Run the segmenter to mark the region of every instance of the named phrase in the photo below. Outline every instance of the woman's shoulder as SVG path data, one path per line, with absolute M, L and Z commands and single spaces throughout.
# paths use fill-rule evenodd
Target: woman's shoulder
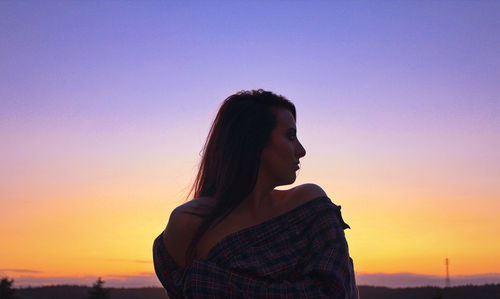
M 314 199 L 321 197 L 327 197 L 326 193 L 320 186 L 310 183 L 306 183 L 287 190 L 278 190 L 281 194 L 280 196 L 282 200 L 280 200 L 283 204 L 283 209 L 280 211 L 283 213 L 294 209 Z
M 213 207 L 215 204 L 213 197 L 199 197 L 186 202 L 173 210 L 170 216 L 170 222 L 175 222 L 178 227 L 194 226 L 193 217 L 196 218 L 196 213 L 202 213 L 207 211 L 207 208 Z M 326 192 L 319 185 L 312 183 L 305 183 L 286 190 L 279 190 L 277 195 L 284 201 L 289 208 L 301 205 L 309 201 L 319 197 L 327 197 Z
M 319 185 L 311 183 L 307 183 L 305 184 L 299 185 L 291 189 L 287 190 L 289 192 L 293 202 L 300 205 L 318 197 L 327 197 L 326 193 Z
M 200 223 L 202 219 L 194 215 L 197 213 L 202 213 L 205 206 L 213 204 L 211 198 L 200 197 L 186 202 L 173 209 L 169 217 L 168 223 L 163 233 L 163 242 L 167 250 L 177 264 L 182 267 L 184 266 L 184 262 L 185 252 L 191 240 L 191 237 Z
M 212 207 L 215 203 L 213 198 L 211 197 L 197 197 L 199 198 L 194 198 L 176 207 L 172 212 L 176 216 L 191 215 L 204 212 L 208 208 Z
M 305 183 L 286 190 L 279 190 L 279 196 L 292 202 L 300 204 L 319 197 L 326 197 L 327 195 L 323 188 L 316 184 L 312 183 Z M 194 213 L 207 210 L 205 209 L 215 205 L 214 198 L 212 197 L 199 197 L 188 201 L 180 205 L 173 210 L 172 214 L 178 217 L 174 218 L 178 218 L 187 214 L 191 216 L 194 211 Z
M 173 209 L 170 215 L 169 222 L 172 226 L 179 227 L 187 227 L 193 226 L 193 216 L 200 213 L 206 211 L 206 208 L 213 206 L 214 202 L 213 198 L 209 197 L 198 197 L 190 200 L 180 205 Z M 194 218 L 199 218 L 198 216 Z
M 312 183 L 304 183 L 306 184 L 299 185 L 292 189 L 290 190 L 294 190 L 295 193 L 308 197 L 316 197 L 327 196 L 325 190 L 324 192 L 323 188 L 316 184 Z

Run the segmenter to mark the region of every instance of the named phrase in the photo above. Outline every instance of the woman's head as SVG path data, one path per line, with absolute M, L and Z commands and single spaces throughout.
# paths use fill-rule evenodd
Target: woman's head
M 232 197 L 243 197 L 249 194 L 255 185 L 261 163 L 262 154 L 269 153 L 263 157 L 279 155 L 279 151 L 267 150 L 281 146 L 284 150 L 283 142 L 273 142 L 273 132 L 275 128 L 283 130 L 281 135 L 276 137 L 294 138 L 289 135 L 296 135 L 286 130 L 295 127 L 296 113 L 295 106 L 283 96 L 261 90 L 253 90 L 251 91 L 242 91 L 228 97 L 222 104 L 213 123 L 204 147 L 202 159 L 194 187 L 194 197 L 209 196 L 218 197 L 229 192 Z M 274 172 L 269 167 L 280 165 L 271 161 L 262 160 L 268 171 Z M 291 160 L 290 165 L 295 167 L 294 163 L 298 161 L 298 157 Z M 294 183 L 282 181 L 277 183 L 279 185 Z M 283 150 L 283 154 L 289 153 Z M 274 169 L 276 173 L 280 169 Z
M 262 90 L 240 91 L 226 98 L 222 104 L 213 123 L 205 144 L 199 170 L 192 188 L 195 197 L 210 197 L 214 199 L 215 205 L 207 215 L 194 214 L 204 218 L 197 233 L 194 237 L 190 249 L 194 251 L 194 246 L 215 219 L 221 221 L 251 193 L 256 184 L 258 178 L 268 180 L 277 186 L 294 183 L 299 158 L 305 155 L 305 151 L 296 138 L 296 131 L 295 127 L 296 113 L 295 106 L 283 96 Z

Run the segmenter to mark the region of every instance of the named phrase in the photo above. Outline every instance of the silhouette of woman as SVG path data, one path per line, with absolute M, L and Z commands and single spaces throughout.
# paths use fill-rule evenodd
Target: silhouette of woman
M 223 102 L 213 123 L 203 150 L 203 155 L 195 181 L 189 194 L 194 193 L 193 199 L 176 208 L 171 214 L 166 229 L 154 240 L 153 251 L 155 272 L 171 298 L 359 298 L 354 276 L 353 266 L 343 230 L 350 227 L 341 219 L 340 206 L 334 205 L 321 188 L 314 184 L 303 184 L 287 190 L 278 190 L 274 187 L 291 184 L 295 181 L 300 159 L 307 153 L 297 137 L 295 106 L 284 97 L 268 91 L 254 90 L 239 92 L 230 96 Z

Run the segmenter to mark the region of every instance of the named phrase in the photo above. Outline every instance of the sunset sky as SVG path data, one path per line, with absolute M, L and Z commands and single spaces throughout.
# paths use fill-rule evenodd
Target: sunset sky
M 205 136 L 221 102 L 237 90 L 263 88 L 283 95 L 296 104 L 298 136 L 307 151 L 295 184 L 314 183 L 322 186 L 334 203 L 342 206 L 343 219 L 353 228 L 345 232 L 359 283 L 372 283 L 371 277 L 389 277 L 379 284 L 390 285 L 390 280 L 403 277 L 435 277 L 439 283 L 445 273 L 444 258 L 449 258 L 452 278 L 486 275 L 500 284 L 500 1 L 201 1 L 197 2 L 145 1 L 0 1 L 0 276 L 14 277 L 17 286 L 74 282 L 88 285 L 99 276 L 117 286 L 159 286 L 152 264 L 152 242 L 166 226 L 170 212 L 184 201 L 195 174 Z

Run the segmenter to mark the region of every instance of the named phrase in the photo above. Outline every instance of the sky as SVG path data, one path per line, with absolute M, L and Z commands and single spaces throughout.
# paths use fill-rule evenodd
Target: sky
M 171 210 L 183 203 L 194 177 L 208 130 L 223 99 L 240 90 L 263 88 L 285 96 L 296 105 L 298 137 L 306 150 L 296 182 L 283 190 L 306 182 L 320 185 L 336 205 L 342 205 L 343 218 L 353 228 L 345 232 L 359 283 L 392 286 L 433 284 L 444 286 L 444 259 L 449 258 L 451 282 L 500 283 L 500 223 L 497 217 L 500 212 L 500 2 L 496 1 L 240 1 L 84 1 L 0 1 L 0 244 L 0 275 L 14 278 L 18 286 L 73 282 L 88 285 L 99 276 L 116 286 L 160 286 L 152 265 L 152 240 L 165 229 Z

